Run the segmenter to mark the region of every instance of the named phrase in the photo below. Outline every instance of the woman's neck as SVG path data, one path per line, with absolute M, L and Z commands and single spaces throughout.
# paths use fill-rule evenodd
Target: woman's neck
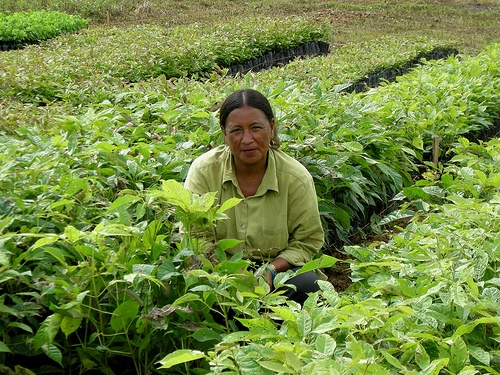
M 258 166 L 239 166 L 235 165 L 235 172 L 241 192 L 245 198 L 249 196 L 255 195 L 262 181 L 266 171 L 267 167 L 267 159 L 266 164 Z

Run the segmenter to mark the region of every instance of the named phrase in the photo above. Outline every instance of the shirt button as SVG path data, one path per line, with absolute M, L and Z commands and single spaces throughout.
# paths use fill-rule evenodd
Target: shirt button
M 243 228 L 246 226 L 243 224 L 241 224 L 240 227 Z

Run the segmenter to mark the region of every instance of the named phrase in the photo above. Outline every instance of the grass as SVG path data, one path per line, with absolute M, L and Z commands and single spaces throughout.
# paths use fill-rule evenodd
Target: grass
M 223 21 L 255 15 L 298 15 L 310 17 L 311 21 L 328 24 L 334 30 L 331 41 L 333 46 L 379 38 L 385 35 L 421 36 L 442 40 L 457 42 L 460 52 L 473 55 L 481 51 L 485 45 L 500 40 L 500 3 L 496 0 L 387 0 L 383 1 L 367 0 L 272 0 L 260 1 L 256 0 L 214 1 L 170 0 L 108 0 L 97 2 L 93 0 L 0 0 L 0 12 L 10 12 L 34 9 L 62 10 L 71 13 L 77 13 L 92 20 L 91 27 L 100 27 L 146 23 L 155 23 L 170 26 L 209 21 L 216 19 Z

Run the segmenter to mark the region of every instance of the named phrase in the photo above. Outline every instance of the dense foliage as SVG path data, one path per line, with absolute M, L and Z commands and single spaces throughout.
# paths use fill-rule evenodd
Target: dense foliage
M 8 13 L 21 12 L 30 12 L 43 10 L 53 12 L 61 12 L 78 15 L 86 19 L 91 19 L 92 23 L 109 21 L 110 17 L 118 19 L 122 19 L 128 15 L 132 14 L 140 8 L 141 4 L 146 3 L 142 0 L 103 0 L 99 1 L 87 0 L 19 0 L 9 1 L 11 0 L 0 3 L 0 12 Z
M 143 25 L 127 28 L 89 29 L 75 35 L 68 35 L 42 44 L 40 48 L 33 48 L 0 55 L 0 97 L 15 97 L 26 102 L 40 102 L 58 100 L 70 101 L 76 104 L 106 100 L 118 86 L 122 91 L 132 83 L 158 76 L 169 78 L 203 75 L 269 51 L 285 49 L 296 46 L 308 41 L 327 39 L 328 29 L 310 23 L 305 19 L 295 17 L 286 19 L 248 19 L 238 22 L 208 25 L 204 24 L 193 24 L 188 27 L 168 28 L 151 25 Z
M 491 45 L 478 56 L 453 56 L 444 61 L 427 61 L 396 81 L 360 94 L 347 94 L 344 89 L 379 67 L 401 66 L 437 45 L 431 41 L 391 39 L 346 46 L 323 58 L 298 60 L 282 68 L 230 78 L 221 70 L 193 78 L 185 72 L 175 79 L 140 71 L 146 55 L 129 43 L 129 61 L 120 47 L 109 43 L 107 52 L 99 46 L 128 35 L 124 30 L 111 29 L 101 34 L 88 30 L 78 35 L 61 37 L 35 48 L 2 55 L 0 126 L 0 284 L 0 362 L 20 373 L 27 367 L 38 372 L 156 373 L 425 374 L 499 374 L 500 350 L 498 261 L 499 253 L 499 142 L 480 144 L 465 139 L 493 126 L 500 113 L 500 45 Z M 344 292 L 335 291 L 328 282 L 301 307 L 270 291 L 266 283 L 249 271 L 251 264 L 237 257 L 227 260 L 223 251 L 235 244 L 229 239 L 212 248 L 191 234 L 221 218 L 236 200 L 219 207 L 210 193 L 200 197 L 187 193 L 181 185 L 192 159 L 221 142 L 216 103 L 237 87 L 255 87 L 269 97 L 275 110 L 284 150 L 299 159 L 314 176 L 327 238 L 324 255 L 310 262 L 303 270 L 332 267 L 336 262 L 329 246 L 340 237 L 345 243 L 368 222 L 375 231 L 402 218 L 410 221 L 406 228 L 397 228 L 389 243 L 343 247 L 351 256 L 352 286 Z M 36 51 L 52 59 L 78 49 L 77 41 L 95 42 L 94 54 L 60 60 L 49 69 L 36 67 Z M 441 139 L 440 165 L 431 162 L 430 151 L 435 135 Z M 213 44 L 202 29 L 208 46 L 222 45 L 232 29 L 220 28 Z M 170 60 L 181 66 L 187 61 L 202 62 L 180 54 Z M 401 208 L 388 215 L 378 215 L 393 201 Z M 238 52 L 236 35 L 223 49 Z M 150 41 L 161 29 L 140 26 L 131 30 L 151 30 Z M 290 275 L 282 272 L 275 285 L 285 284 Z M 176 34 L 193 40 L 190 32 L 176 28 Z M 277 35 L 272 25 L 262 32 L 264 41 L 268 31 Z M 20 66 L 28 78 L 16 73 Z
M 89 22 L 79 16 L 71 15 L 60 12 L 35 11 L 33 12 L 20 12 L 7 15 L 0 13 L 0 42 L 28 43 L 52 38 L 64 33 L 71 33 L 87 27 Z
M 410 224 L 387 243 L 345 247 L 353 257 L 352 266 L 353 288 L 346 293 L 338 293 L 326 283 L 322 284 L 323 294 L 311 296 L 302 309 L 289 303 L 287 307 L 271 306 L 268 317 L 242 320 L 249 330 L 228 335 L 210 352 L 181 350 L 164 358 L 161 362 L 164 368 L 172 368 L 175 364 L 202 357 L 210 361 L 211 373 L 310 374 L 497 374 L 500 367 L 499 271 L 500 219 L 499 171 L 500 141 L 496 139 L 480 146 L 461 138 L 453 150 L 455 156 L 441 174 L 432 174 L 414 187 L 406 189 L 403 194 L 413 200 L 407 207 L 424 207 Z

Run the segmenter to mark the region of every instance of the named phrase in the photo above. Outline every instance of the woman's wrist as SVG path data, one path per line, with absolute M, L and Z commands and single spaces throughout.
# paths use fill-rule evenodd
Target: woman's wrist
M 273 264 L 269 263 L 266 267 L 269 271 L 271 275 L 272 280 L 274 280 L 276 276 L 277 273 L 276 268 Z
M 273 261 L 268 263 L 274 270 L 276 274 L 281 273 L 279 272 L 284 272 L 291 268 L 291 264 L 283 258 L 278 257 L 273 260 Z
M 275 275 L 278 273 L 276 266 L 272 263 L 269 263 L 268 266 L 273 270 Z

